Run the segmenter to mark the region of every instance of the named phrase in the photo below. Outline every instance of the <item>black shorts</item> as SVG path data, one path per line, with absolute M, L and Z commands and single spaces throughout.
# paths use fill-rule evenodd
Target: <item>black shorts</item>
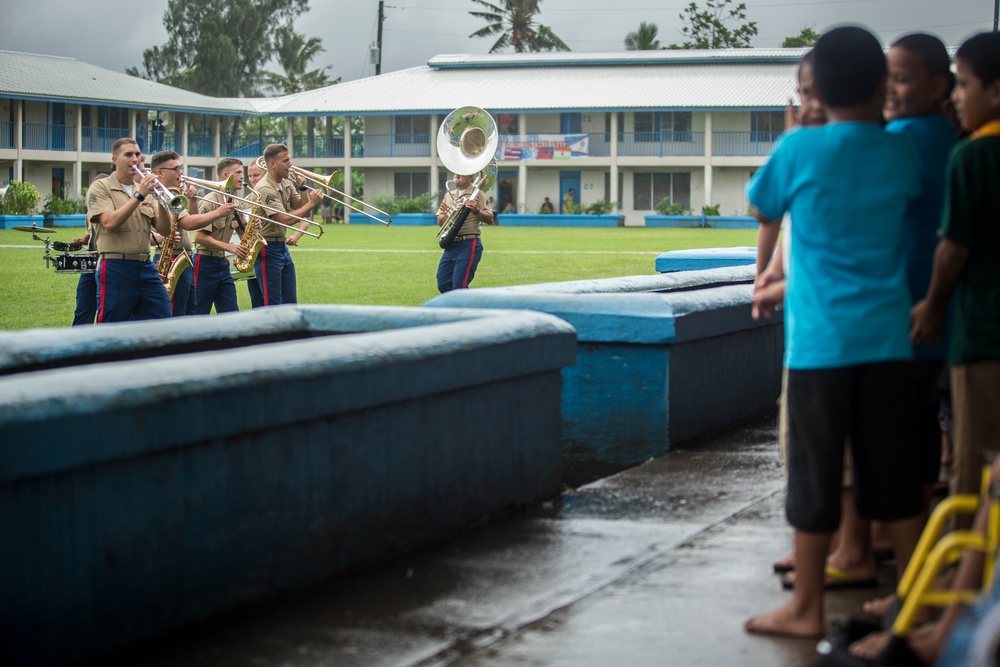
M 831 532 L 837 528 L 840 518 L 841 487 L 845 440 L 849 440 L 854 460 L 854 493 L 859 515 L 868 518 L 889 521 L 913 517 L 923 512 L 922 484 L 913 453 L 913 409 L 915 392 L 912 362 L 894 361 L 820 370 L 789 370 L 786 394 L 789 425 L 788 444 L 789 485 L 786 507 L 787 518 L 793 527 L 804 532 Z

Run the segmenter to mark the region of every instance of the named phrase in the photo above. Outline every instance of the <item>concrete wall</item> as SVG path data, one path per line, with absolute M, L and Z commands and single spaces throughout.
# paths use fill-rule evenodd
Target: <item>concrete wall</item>
M 377 308 L 286 306 L 215 317 L 3 334 L 0 339 L 0 629 L 5 665 L 64 664 L 176 628 L 250 600 L 313 583 L 343 570 L 436 540 L 492 513 L 554 497 L 560 493 L 560 368 L 575 361 L 575 334 L 568 324 L 540 313 Z
M 669 274 L 455 291 L 433 298 L 424 307 L 443 308 L 514 308 L 538 310 L 558 316 L 574 326 L 579 340 L 577 365 L 563 370 L 563 448 L 567 481 L 573 485 L 665 453 L 672 444 L 727 428 L 754 416 L 774 410 L 779 390 L 784 327 L 780 316 L 759 323 L 750 317 L 753 265 Z

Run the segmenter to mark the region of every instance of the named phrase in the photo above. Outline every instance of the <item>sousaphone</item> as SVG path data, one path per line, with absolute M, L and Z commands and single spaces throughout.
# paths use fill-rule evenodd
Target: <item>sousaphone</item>
M 476 198 L 480 191 L 492 189 L 497 177 L 498 169 L 495 157 L 499 139 L 496 123 L 487 111 L 477 107 L 468 106 L 454 110 L 443 121 L 437 136 L 437 152 L 444 166 L 455 174 L 476 176 L 473 182 L 473 189 L 469 197 Z M 463 201 L 458 209 L 451 212 L 441 230 L 439 246 L 446 249 L 451 246 L 469 213 Z

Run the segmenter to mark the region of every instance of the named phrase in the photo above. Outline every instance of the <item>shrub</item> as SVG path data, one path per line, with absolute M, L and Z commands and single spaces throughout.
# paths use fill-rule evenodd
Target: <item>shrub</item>
M 701 210 L 705 216 L 720 216 L 721 214 L 720 210 L 721 206 L 720 204 L 715 204 L 710 206 L 703 206 Z
M 599 200 L 586 207 L 584 213 L 591 215 L 605 215 L 612 212 L 612 204 L 607 200 Z
M 678 204 L 672 203 L 669 197 L 665 197 L 657 204 L 655 210 L 661 215 L 690 215 L 691 211 Z
M 86 204 L 84 199 L 64 199 L 49 194 L 45 199 L 41 213 L 46 216 L 78 214 L 86 213 Z
M 372 202 L 373 206 L 386 212 L 392 215 L 399 213 L 431 213 L 435 212 L 437 203 L 437 197 L 435 193 L 426 193 L 414 198 L 405 198 L 387 195 L 383 195 L 375 197 Z
M 36 187 L 30 183 L 17 181 L 11 181 L 5 196 L 0 202 L 0 214 L 13 215 L 30 215 L 36 213 L 38 203 L 41 197 Z

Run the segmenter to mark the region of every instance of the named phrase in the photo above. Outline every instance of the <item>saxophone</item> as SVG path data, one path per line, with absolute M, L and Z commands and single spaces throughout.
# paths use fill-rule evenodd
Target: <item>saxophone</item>
M 240 238 L 240 245 L 250 251 L 246 259 L 237 256 L 232 262 L 239 272 L 246 273 L 253 270 L 255 260 L 261 248 L 268 243 L 260 233 L 261 218 L 266 217 L 266 213 L 258 204 L 261 195 L 252 190 L 248 198 L 252 203 L 251 207 L 247 213 L 247 220 L 244 226 L 244 231 Z M 238 219 L 241 213 L 237 210 L 236 214 Z
M 178 223 L 179 213 L 171 209 L 171 224 L 169 236 L 164 237 L 160 250 L 160 255 L 156 268 L 161 281 L 167 290 L 168 296 L 172 298 L 178 279 L 185 269 L 191 266 L 191 261 L 183 247 L 175 260 L 173 257 L 176 237 L 178 230 Z

